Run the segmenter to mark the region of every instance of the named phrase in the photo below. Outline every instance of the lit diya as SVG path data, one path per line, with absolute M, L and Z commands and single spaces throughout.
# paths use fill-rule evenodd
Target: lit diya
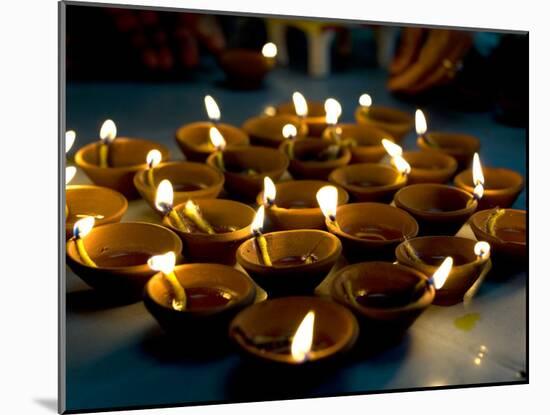
M 444 286 L 437 293 L 433 304 L 442 305 L 453 305 L 462 301 L 467 291 L 477 280 L 489 261 L 490 255 L 490 246 L 486 241 L 478 242 L 474 240 L 455 236 L 428 236 L 415 238 L 405 241 L 396 248 L 395 253 L 398 263 L 415 269 L 427 275 L 432 275 L 446 257 L 453 257 L 453 266 Z
M 180 127 L 176 132 L 176 139 L 177 143 L 187 160 L 199 162 L 204 162 L 209 155 L 219 150 L 211 141 L 211 128 L 214 127 L 223 135 L 228 149 L 229 148 L 249 145 L 249 139 L 247 134 L 239 128 L 228 124 L 220 123 L 221 112 L 215 100 L 208 94 L 204 99 L 205 106 L 210 122 L 194 122 Z
M 479 139 L 473 136 L 459 133 L 441 132 L 427 132 L 427 124 L 425 116 L 421 110 L 417 110 L 415 115 L 416 131 L 418 136 L 417 141 L 417 145 L 422 151 L 439 152 L 444 153 L 455 158 L 458 164 L 459 168 L 464 168 L 468 166 L 474 153 L 479 151 L 480 145 Z
M 229 335 L 234 342 L 249 356 L 265 362 L 295 366 L 309 365 L 318 362 L 324 361 L 341 355 L 353 347 L 358 335 L 358 324 L 352 313 L 344 307 L 334 302 L 325 299 L 314 297 L 288 297 L 265 301 L 251 306 L 240 312 L 230 324 Z
M 252 144 L 254 145 L 278 148 L 287 138 L 306 137 L 308 132 L 306 124 L 301 122 L 297 116 L 289 114 L 279 114 L 269 115 L 265 114 L 251 118 L 245 121 L 242 128 L 249 136 Z M 287 132 L 283 129 L 288 125 L 295 129 Z
M 155 142 L 137 138 L 117 137 L 117 131 L 115 123 L 111 120 L 106 120 L 101 127 L 100 134 L 101 141 L 89 144 L 79 149 L 75 155 L 75 164 L 84 171 L 94 184 L 115 189 L 129 199 L 136 199 L 139 195 L 133 184 L 133 178 L 136 172 L 147 168 L 146 157 L 149 152 L 154 149 L 158 150 L 166 161 L 169 157 L 169 152 L 167 148 Z
M 337 237 L 327 232 L 316 230 L 293 230 L 268 233 L 264 235 L 260 232 L 263 226 L 265 211 L 265 206 L 260 206 L 252 223 L 251 232 L 254 237 L 243 242 L 237 251 L 237 261 L 257 283 L 271 295 L 279 295 L 313 293 L 315 288 L 329 272 L 341 253 L 341 244 Z
M 219 60 L 220 65 L 227 77 L 228 82 L 235 87 L 244 88 L 258 88 L 261 84 L 267 73 L 274 67 L 276 62 L 277 48 L 274 43 L 269 42 L 265 44 L 260 52 L 253 50 L 240 48 L 228 49 L 221 53 Z
M 278 106 L 276 109 L 277 114 L 290 114 L 298 116 L 303 123 L 307 125 L 309 136 L 320 137 L 327 125 L 324 105 L 322 102 L 314 101 L 307 101 L 300 92 L 294 92 L 292 96 L 292 102 L 285 103 Z
M 396 141 L 400 141 L 413 129 L 414 123 L 414 119 L 412 115 L 394 108 L 372 105 L 372 97 L 368 94 L 362 94 L 359 98 L 359 106 L 355 112 L 355 118 L 357 123 L 382 130 L 394 137 Z
M 170 230 L 162 226 L 140 222 L 128 222 L 108 224 L 94 228 L 94 217 L 86 217 L 75 223 L 73 232 L 74 236 L 66 243 L 67 264 L 74 272 L 90 286 L 108 295 L 124 298 L 139 298 L 142 294 L 144 285 L 154 273 L 147 265 L 148 258 L 163 252 L 172 251 L 176 253 L 177 259 L 181 259 L 182 244 L 178 236 Z

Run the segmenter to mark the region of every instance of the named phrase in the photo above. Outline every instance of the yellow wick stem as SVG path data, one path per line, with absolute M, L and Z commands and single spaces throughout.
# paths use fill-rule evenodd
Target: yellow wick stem
M 292 140 L 288 143 L 287 150 L 287 154 L 290 160 L 294 159 L 295 155 L 294 154 L 294 139 L 290 139 Z
M 175 224 L 178 229 L 184 232 L 190 232 L 189 228 L 188 227 L 183 221 L 176 210 L 175 209 L 171 209 L 168 214 L 170 218 Z
M 65 204 L 65 216 L 66 220 L 69 214 L 69 209 L 67 204 Z
M 92 260 L 86 250 L 82 239 L 80 238 L 75 238 L 75 241 L 77 249 L 79 255 L 83 261 L 87 266 L 97 268 L 97 267 L 96 263 Z
M 505 213 L 505 210 L 497 207 L 490 215 L 487 220 L 486 227 L 488 233 L 492 236 L 496 236 L 496 223 L 499 218 Z
M 439 146 L 438 144 L 430 139 L 429 140 L 425 134 L 424 134 L 420 136 L 428 146 L 435 148 L 438 148 Z
M 99 165 L 104 168 L 108 167 L 108 144 L 102 143 L 100 143 L 99 150 Z
M 174 296 L 174 300 L 172 302 L 172 307 L 177 310 L 181 311 L 185 309 L 187 304 L 187 298 L 185 290 L 180 283 L 173 271 L 166 275 L 165 276 L 167 280 L 170 284 L 172 288 Z
M 260 234 L 256 236 L 255 240 L 260 251 L 262 258 L 263 261 L 266 266 L 272 266 L 271 258 L 270 258 L 267 246 L 267 242 L 265 238 L 262 234 Z
M 206 221 L 198 208 L 193 202 L 192 204 L 186 203 L 183 214 L 188 218 L 201 230 L 209 234 L 217 234 L 211 225 L 211 224 Z
M 475 195 L 472 195 L 470 199 L 468 201 L 466 206 L 469 207 L 475 202 L 473 201 L 477 201 L 477 197 L 476 199 Z
M 336 217 L 331 217 L 329 218 L 330 220 L 332 225 L 339 230 L 341 230 L 341 229 L 337 221 L 336 222 Z
M 414 261 L 415 262 L 421 262 L 421 261 L 416 251 L 407 239 L 405 239 L 404 242 L 404 247 L 406 252 L 410 259 Z
M 147 170 L 147 180 L 150 187 L 155 187 L 154 180 L 153 168 L 152 167 Z
M 347 297 L 354 306 L 359 306 L 359 305 L 354 295 L 353 296 L 353 292 L 350 280 L 346 280 L 343 284 L 343 288 Z
M 225 171 L 225 166 L 223 156 L 223 152 L 218 150 L 216 153 L 216 158 L 217 164 L 220 169 L 220 170 Z

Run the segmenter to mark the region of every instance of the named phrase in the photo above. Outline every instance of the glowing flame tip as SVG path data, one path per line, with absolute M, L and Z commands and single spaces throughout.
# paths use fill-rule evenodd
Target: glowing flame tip
M 75 238 L 84 238 L 91 231 L 94 226 L 95 222 L 95 220 L 93 216 L 89 216 L 75 222 L 73 229 L 73 234 Z
M 299 326 L 292 340 L 291 349 L 292 358 L 297 362 L 302 362 L 307 359 L 312 347 L 314 330 L 315 314 L 311 309 L 305 316 Z
M 365 93 L 359 97 L 359 105 L 363 107 L 367 108 L 371 107 L 372 103 L 372 99 L 370 95 Z
M 271 42 L 268 42 L 263 46 L 262 51 L 262 55 L 266 58 L 274 58 L 277 54 L 277 48 L 275 44 Z
M 433 282 L 436 289 L 440 289 L 445 283 L 450 273 L 453 266 L 453 257 L 446 257 L 440 266 L 434 273 L 432 277 Z
M 108 119 L 103 122 L 103 123 L 100 130 L 100 139 L 108 144 L 109 143 L 110 143 L 115 139 L 117 134 L 117 130 L 116 125 L 113 120 L 109 119 Z
M 427 122 L 424 114 L 421 109 L 417 109 L 415 113 L 415 124 L 417 135 L 421 136 L 425 134 L 427 130 Z
M 308 107 L 307 102 L 303 95 L 299 92 L 294 92 L 292 96 L 292 98 L 295 109 L 296 114 L 300 117 L 306 117 L 308 114 Z
M 210 120 L 215 122 L 219 121 L 221 117 L 221 113 L 218 105 L 212 96 L 208 95 L 207 94 L 204 98 L 204 103 L 208 116 Z
M 176 261 L 176 256 L 174 252 L 171 251 L 164 254 L 153 256 L 148 259 L 147 263 L 150 268 L 155 271 L 160 271 L 166 275 L 170 274 L 174 269 Z

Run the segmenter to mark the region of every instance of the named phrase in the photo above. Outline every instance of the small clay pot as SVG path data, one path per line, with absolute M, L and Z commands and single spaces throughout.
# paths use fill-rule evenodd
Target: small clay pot
M 450 186 L 438 184 L 415 184 L 404 187 L 395 194 L 394 199 L 395 205 L 411 214 L 417 221 L 420 227 L 420 235 L 454 235 L 477 209 L 477 201 L 470 202 L 472 195 L 463 190 Z
M 227 192 L 236 197 L 246 200 L 254 200 L 258 193 L 262 190 L 263 186 L 264 177 L 269 176 L 273 181 L 277 181 L 281 177 L 288 167 L 289 161 L 287 156 L 279 151 L 274 149 L 256 146 L 248 146 L 244 147 L 230 149 L 223 151 L 223 158 L 226 169 L 224 173 L 225 179 L 225 188 Z M 216 154 L 211 154 L 207 160 L 207 164 L 218 169 L 219 169 Z M 256 174 L 248 174 L 244 173 L 248 169 L 252 169 Z M 243 173 L 237 173 L 241 169 Z
M 94 227 L 83 240 L 85 248 L 92 260 L 97 264 L 97 268 L 86 265 L 82 260 L 77 250 L 75 240 L 71 239 L 66 243 L 67 263 L 74 272 L 90 286 L 105 293 L 126 298 L 140 299 L 145 284 L 154 273 L 147 264 L 148 257 L 172 251 L 176 253 L 177 259 L 181 260 L 182 244 L 179 237 L 172 231 L 159 225 L 141 222 L 123 222 Z
M 419 228 L 415 219 L 405 211 L 389 205 L 378 203 L 353 203 L 338 207 L 336 216 L 338 227 L 328 220 L 326 222 L 327 229 L 338 237 L 342 243 L 345 257 L 350 262 L 355 262 L 379 259 L 393 260 L 394 248 L 406 238 L 410 239 L 416 236 Z
M 238 88 L 247 89 L 258 88 L 267 74 L 274 66 L 276 62 L 274 58 L 266 58 L 258 51 L 247 49 L 236 48 L 234 49 L 229 49 L 221 53 L 219 60 L 220 66 L 225 73 L 229 84 Z
M 249 142 L 248 136 L 244 131 L 237 127 L 232 125 L 221 123 L 214 124 L 210 122 L 194 122 L 181 126 L 176 132 L 175 137 L 177 143 L 187 160 L 198 162 L 204 162 L 210 154 L 215 153 L 215 148 L 211 145 L 209 132 L 211 127 L 214 126 L 219 130 L 226 142 L 226 150 L 236 147 L 248 146 Z
M 504 208 L 509 207 L 513 204 L 522 190 L 524 185 L 522 176 L 518 173 L 512 170 L 504 168 L 499 168 L 483 167 L 483 171 L 485 180 L 483 197 L 479 202 L 479 209 L 488 209 L 496 207 Z M 454 182 L 456 186 L 469 192 L 473 192 L 474 186 L 472 186 L 472 170 L 468 169 L 461 172 L 455 177 Z
M 272 116 L 263 115 L 251 118 L 245 121 L 242 128 L 249 136 L 252 144 L 254 145 L 278 148 L 283 142 L 287 140 L 282 134 L 282 129 L 287 123 L 295 126 L 298 133 L 296 138 L 307 136 L 308 130 L 307 125 L 301 122 L 297 116 L 289 114 L 277 114 Z
M 195 200 L 217 198 L 221 191 L 225 180 L 223 174 L 216 169 L 201 163 L 180 161 L 173 161 L 175 162 L 162 163 L 153 169 L 153 175 L 155 186 L 151 187 L 147 181 L 148 171 L 144 170 L 137 172 L 134 177 L 134 185 L 144 200 L 150 205 L 152 209 L 161 214 L 155 206 L 156 188 L 162 180 L 167 179 L 171 182 L 174 188 L 174 206 L 191 199 Z
M 313 160 L 307 161 L 301 160 L 307 156 L 314 156 L 326 150 L 332 143 L 327 140 L 322 140 L 311 138 L 306 138 L 294 141 L 294 158 L 290 160 L 289 171 L 293 178 L 298 179 L 327 180 L 329 175 L 334 169 L 347 165 L 351 159 L 351 152 L 347 147 L 341 148 L 338 157 L 332 160 L 320 161 Z M 289 141 L 281 143 L 279 150 L 286 155 L 288 152 Z
M 121 137 L 117 137 L 109 146 L 108 161 L 109 159 L 109 167 L 104 168 L 99 166 L 99 152 L 100 142 L 95 142 L 87 145 L 79 149 L 75 155 L 75 162 L 77 166 L 83 170 L 93 183 L 116 190 L 121 193 L 128 199 L 134 199 L 140 196 L 132 183 L 135 173 L 147 167 L 146 160 L 147 153 L 152 149 L 156 149 L 161 152 L 163 160 L 168 160 L 170 156 L 168 149 L 161 144 L 151 141 L 142 139 Z
M 450 255 L 454 259 L 453 267 L 444 285 L 436 293 L 434 304 L 447 306 L 456 304 L 463 301 L 464 295 L 479 277 L 489 258 L 478 259 L 474 252 L 474 246 L 478 241 L 466 238 L 451 236 L 428 236 L 411 239 L 409 242 L 421 261 L 416 261 L 410 257 L 405 248 L 403 243 L 396 248 L 395 254 L 399 263 L 415 269 L 427 276 L 431 277 L 446 257 Z
M 310 229 L 325 230 L 325 219 L 316 199 L 317 191 L 324 186 L 329 185 L 329 182 L 309 180 L 296 180 L 292 181 L 280 182 L 276 184 L 276 199 L 274 205 L 266 209 L 266 214 L 275 230 Z M 335 186 L 338 191 L 338 205 L 342 205 L 348 202 L 349 196 L 347 192 L 339 186 Z M 259 205 L 263 203 L 263 190 L 257 197 L 256 201 Z
M 303 119 L 308 128 L 309 136 L 314 137 L 320 137 L 327 126 L 326 121 L 326 113 L 324 107 L 324 103 L 316 101 L 307 101 L 308 109 L 308 116 Z M 295 108 L 293 102 L 288 102 L 279 105 L 276 108 L 278 114 L 287 114 L 296 115 Z
M 232 226 L 238 230 L 211 235 L 206 233 L 192 232 L 183 232 L 176 227 L 168 216 L 163 217 L 163 224 L 178 234 L 183 243 L 184 251 L 184 256 L 188 262 L 211 262 L 229 265 L 234 265 L 236 261 L 236 250 L 244 241 L 252 236 L 250 226 L 256 213 L 250 206 L 230 200 L 216 199 L 202 199 L 194 201 L 200 209 L 205 220 L 216 229 L 223 227 Z M 185 203 L 174 207 L 179 213 L 184 211 Z
M 338 271 L 333 280 L 330 290 L 331 297 L 337 302 L 346 306 L 353 311 L 359 322 L 361 334 L 370 342 L 382 344 L 389 343 L 401 338 L 424 310 L 432 304 L 435 296 L 435 290 L 432 284 L 428 284 L 428 278 L 420 272 L 412 268 L 398 264 L 378 261 L 374 262 L 364 262 L 347 266 Z M 403 298 L 396 303 L 387 305 L 360 303 L 356 296 L 369 292 L 391 296 L 396 294 Z M 426 285 L 416 292 L 415 288 L 424 281 Z M 355 297 L 350 299 L 349 292 Z M 349 284 L 349 289 L 344 288 Z
M 301 366 L 308 365 L 338 357 L 352 348 L 356 341 L 359 332 L 357 321 L 351 312 L 344 307 L 332 301 L 316 297 L 288 297 L 264 301 L 253 305 L 240 312 L 232 321 L 229 328 L 229 336 L 247 355 L 262 361 L 286 365 Z M 314 322 L 314 332 L 311 351 L 304 362 L 299 362 L 293 359 L 290 350 L 291 340 L 304 317 L 309 311 L 313 311 L 315 315 Z M 279 339 L 283 350 L 269 350 L 256 343 L 256 339 L 267 338 Z M 288 339 L 288 351 L 284 341 L 280 339 Z
M 72 237 L 74 223 L 82 218 L 75 215 L 81 215 L 94 216 L 101 215 L 102 218 L 95 218 L 95 226 L 99 226 L 111 223 L 119 222 L 126 211 L 128 207 L 128 202 L 122 194 L 109 188 L 91 185 L 71 185 L 66 187 L 66 204 L 68 208 L 68 215 L 65 222 L 66 234 L 66 239 Z
M 454 158 L 441 152 L 414 151 L 412 152 L 403 152 L 403 158 L 411 165 L 411 171 L 408 176 L 408 184 L 427 183 L 445 184 L 450 181 L 457 169 L 458 165 Z
M 358 124 L 338 124 L 336 127 L 341 129 L 341 140 L 352 139 L 355 145 L 350 147 L 351 157 L 350 163 L 375 163 L 381 160 L 386 153 L 385 149 L 382 144 L 382 139 L 386 138 L 392 141 L 396 140 L 387 132 L 375 127 Z M 332 139 L 331 126 L 323 132 L 323 139 Z
M 216 339 L 224 340 L 227 335 L 228 326 L 231 320 L 240 310 L 253 302 L 255 297 L 255 287 L 252 281 L 243 273 L 231 267 L 225 265 L 204 263 L 205 264 L 187 264 L 176 266 L 174 272 L 179 282 L 188 293 L 188 305 L 192 304 L 189 296 L 193 289 L 211 289 L 222 290 L 231 295 L 231 300 L 226 304 L 207 307 L 185 309 L 181 311 L 176 310 L 171 307 L 171 301 L 172 297 L 170 284 L 162 273 L 156 273 L 148 282 L 144 291 L 144 303 L 147 309 L 165 331 L 188 342 L 195 343 Z
M 429 141 L 434 143 L 438 146 L 431 146 L 422 136 L 417 139 L 417 145 L 422 151 L 441 152 L 453 157 L 457 161 L 459 169 L 463 169 L 467 167 L 471 164 L 474 153 L 479 151 L 480 147 L 480 142 L 478 138 L 470 135 L 458 133 L 436 132 L 430 132 L 426 134 Z
M 316 287 L 330 271 L 341 253 L 342 248 L 339 239 L 335 236 L 327 232 L 318 230 L 291 230 L 264 234 L 273 266 L 266 266 L 263 262 L 255 238 L 249 239 L 242 243 L 237 252 L 237 261 L 261 287 L 265 289 L 270 296 L 290 295 L 312 293 Z M 313 263 L 308 264 L 303 262 L 296 264 L 280 265 L 281 261 L 298 258 L 309 254 L 315 255 L 316 259 Z
M 369 163 L 362 163 L 347 166 L 336 169 L 329 175 L 329 181 L 342 187 L 349 192 L 354 201 L 390 202 L 396 192 L 407 184 L 407 176 L 401 174 L 394 168 L 388 165 Z
M 367 112 L 364 108 L 360 107 L 355 111 L 355 118 L 357 123 L 366 125 L 372 127 L 378 128 L 389 133 L 398 142 L 402 141 L 405 136 L 414 129 L 414 116 L 406 112 L 398 110 L 394 108 L 379 106 L 371 106 Z

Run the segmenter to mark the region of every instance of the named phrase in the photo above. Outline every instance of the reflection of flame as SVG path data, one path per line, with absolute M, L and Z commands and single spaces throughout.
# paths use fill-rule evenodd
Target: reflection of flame
M 94 217 L 90 216 L 86 217 L 75 222 L 73 229 L 73 234 L 77 239 L 85 237 L 92 229 L 94 227 L 95 221 Z
M 160 271 L 166 275 L 172 273 L 175 266 L 176 260 L 176 256 L 174 252 L 171 251 L 164 254 L 160 255 L 153 256 L 148 259 L 147 263 L 150 268 L 155 271 Z
M 251 230 L 253 234 L 260 233 L 261 233 L 261 229 L 263 228 L 265 213 L 265 208 L 263 205 L 258 208 L 251 225 Z
M 157 188 L 156 192 L 155 201 L 155 205 L 158 210 L 165 213 L 172 208 L 173 204 L 173 198 L 174 196 L 173 187 L 170 181 L 164 178 L 160 183 Z
M 482 184 L 483 185 L 485 181 L 483 172 L 479 156 L 477 152 L 473 155 L 472 170 L 473 181 L 474 185 Z
M 76 167 L 72 166 L 68 166 L 70 167 L 66 167 L 66 175 L 65 179 L 66 185 L 69 184 L 74 177 L 76 173 Z
M 65 132 L 66 149 L 66 153 L 68 153 L 72 147 L 75 141 L 76 137 L 76 132 L 73 130 L 69 130 Z
M 359 105 L 363 107 L 369 108 L 372 104 L 372 99 L 370 95 L 365 93 L 366 94 L 362 94 L 359 98 Z
M 284 138 L 292 138 L 296 137 L 297 133 L 297 131 L 296 127 L 292 124 L 285 124 L 282 130 L 282 134 Z
M 262 55 L 266 58 L 274 58 L 277 54 L 277 48 L 275 44 L 271 42 L 268 42 L 263 46 L 262 51 Z
M 480 241 L 476 243 L 474 247 L 474 251 L 475 255 L 481 259 L 484 259 L 488 257 L 490 253 L 490 245 L 488 242 L 484 241 Z
M 447 256 L 440 266 L 434 273 L 431 278 L 436 289 L 440 289 L 445 283 L 448 277 L 453 265 L 453 258 Z
M 417 109 L 415 113 L 415 125 L 417 134 L 420 136 L 425 134 L 427 130 L 427 124 L 425 116 L 423 112 L 419 109 Z
M 153 168 L 158 165 L 161 161 L 162 160 L 162 156 L 159 150 L 155 149 L 149 151 L 146 157 L 146 162 L 149 168 Z
M 385 138 L 384 137 L 381 141 L 387 153 L 392 157 L 394 157 L 401 156 L 403 152 L 402 147 L 390 140 Z
M 116 125 L 113 120 L 109 119 L 105 120 L 101 127 L 100 132 L 100 139 L 107 144 L 112 142 L 116 137 L 117 131 Z
M 213 146 L 219 151 L 223 151 L 226 145 L 226 142 L 220 131 L 215 127 L 211 127 L 209 131 L 209 134 L 210 140 Z
M 329 185 L 321 187 L 315 196 L 321 209 L 325 217 L 333 221 L 335 220 L 338 200 L 338 191 L 336 187 Z
M 335 98 L 330 98 L 325 101 L 324 105 L 326 116 L 326 124 L 333 125 L 337 124 L 339 118 L 342 112 L 342 108 L 340 104 Z
M 270 177 L 266 176 L 264 179 L 263 200 L 264 205 L 270 205 L 274 203 L 276 196 L 276 188 L 274 183 L 271 179 Z
M 392 158 L 392 162 L 395 167 L 400 173 L 404 175 L 408 175 L 411 171 L 411 167 L 409 163 L 401 156 L 397 156 Z
M 304 97 L 300 92 L 294 92 L 292 96 L 292 98 L 295 109 L 296 114 L 301 117 L 304 117 L 308 115 L 308 107 L 307 102 Z
M 219 121 L 221 117 L 220 109 L 219 108 L 215 100 L 210 95 L 206 95 L 204 98 L 204 102 L 208 116 L 211 121 Z
M 292 340 L 291 349 L 292 358 L 297 362 L 303 362 L 308 356 L 311 350 L 313 339 L 315 316 L 314 311 L 309 311 L 300 324 Z

